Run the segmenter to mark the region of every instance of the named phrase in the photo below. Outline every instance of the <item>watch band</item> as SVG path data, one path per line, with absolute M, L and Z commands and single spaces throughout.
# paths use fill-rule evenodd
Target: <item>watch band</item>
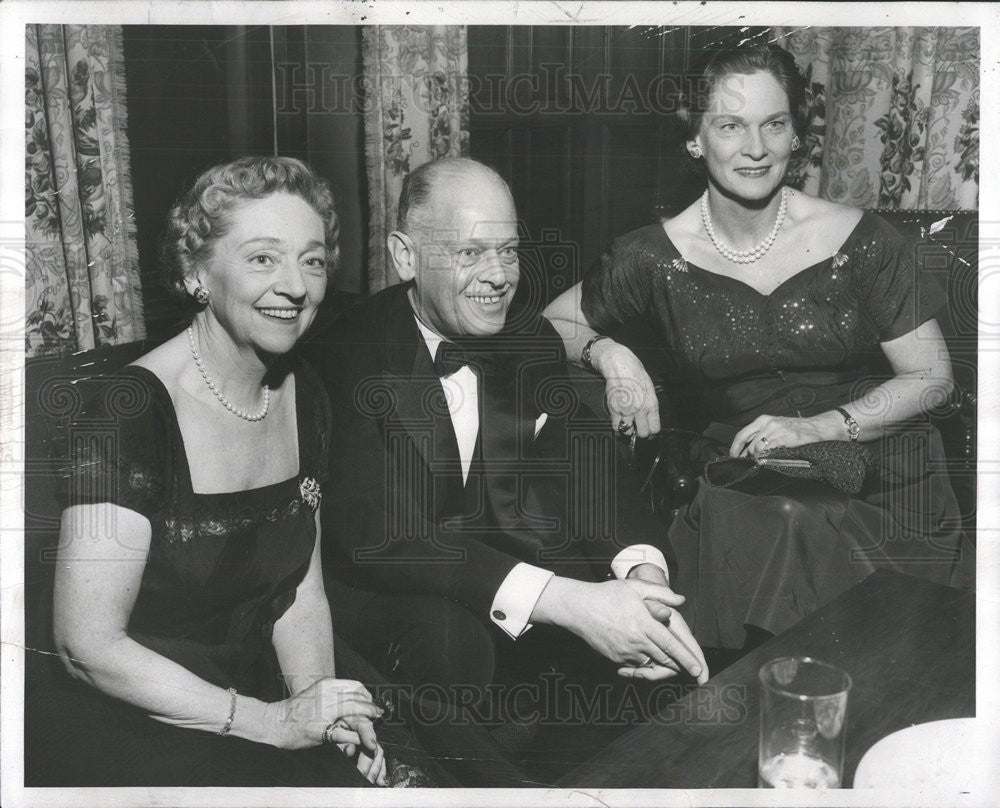
M 836 411 L 841 414 L 844 419 L 850 441 L 855 442 L 859 440 L 861 432 L 861 428 L 858 422 L 844 409 L 840 407 L 835 407 Z
M 581 352 L 581 362 L 584 367 L 592 371 L 595 371 L 591 359 L 592 347 L 600 340 L 610 338 L 606 335 L 596 335 L 588 340 Z

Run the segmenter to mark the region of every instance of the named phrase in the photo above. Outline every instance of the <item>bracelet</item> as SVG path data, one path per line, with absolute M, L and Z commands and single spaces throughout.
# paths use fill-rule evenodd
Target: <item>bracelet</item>
M 859 440 L 861 432 L 860 424 L 844 409 L 836 406 L 836 410 L 844 419 L 850 441 L 855 442 Z
M 237 699 L 237 692 L 235 688 L 230 688 L 226 691 L 229 693 L 231 699 L 229 716 L 222 728 L 216 733 L 220 736 L 224 736 L 228 734 L 231 729 L 234 719 L 236 711 Z
M 603 339 L 608 339 L 608 335 L 596 335 L 587 341 L 581 352 L 581 362 L 584 367 L 592 371 L 595 371 L 591 359 L 592 349 L 595 343 Z

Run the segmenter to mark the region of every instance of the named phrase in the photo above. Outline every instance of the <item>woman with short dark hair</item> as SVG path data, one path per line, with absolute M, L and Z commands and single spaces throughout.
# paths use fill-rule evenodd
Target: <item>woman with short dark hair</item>
M 798 192 L 783 184 L 789 163 L 805 136 L 805 83 L 791 55 L 776 45 L 759 45 L 718 52 L 705 70 L 683 112 L 688 157 L 704 169 L 707 187 L 701 198 L 672 219 L 621 236 L 578 285 L 555 300 L 544 312 L 565 339 L 569 355 L 603 374 L 614 429 L 644 437 L 660 430 L 657 396 L 647 370 L 632 351 L 605 335 L 638 320 L 651 327 L 683 376 L 693 381 L 708 426 L 697 445 L 701 460 L 720 455 L 761 458 L 771 451 L 827 442 L 865 442 L 881 457 L 881 482 L 853 495 L 797 478 L 764 491 L 751 485 L 713 486 L 701 480 L 695 500 L 674 518 L 668 534 L 678 560 L 677 590 L 688 598 L 684 611 L 700 644 L 741 648 L 749 626 L 777 634 L 882 565 L 945 583 L 958 583 L 974 571 L 972 547 L 961 532 L 956 501 L 945 475 L 929 470 L 944 457 L 939 434 L 930 424 L 914 420 L 946 401 L 952 388 L 951 364 L 934 312 L 944 303 L 941 292 L 917 274 L 911 250 L 891 226 L 875 215 Z

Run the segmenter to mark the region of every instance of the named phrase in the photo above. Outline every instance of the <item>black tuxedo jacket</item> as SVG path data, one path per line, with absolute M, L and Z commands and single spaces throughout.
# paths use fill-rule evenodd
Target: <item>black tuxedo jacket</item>
M 478 368 L 480 428 L 476 455 L 464 487 L 455 435 L 442 386 L 406 295 L 411 284 L 400 284 L 367 298 L 326 326 L 317 323 L 301 349 L 322 378 L 332 401 L 333 422 L 330 479 L 321 503 L 322 553 L 326 572 L 351 585 L 382 592 L 433 594 L 456 600 L 485 616 L 501 583 L 517 562 L 527 562 L 572 577 L 590 580 L 605 578 L 611 558 L 625 545 L 640 542 L 662 543 L 663 525 L 635 508 L 617 508 L 614 441 L 605 419 L 584 410 L 570 383 L 562 340 L 542 317 L 510 317 L 486 366 Z

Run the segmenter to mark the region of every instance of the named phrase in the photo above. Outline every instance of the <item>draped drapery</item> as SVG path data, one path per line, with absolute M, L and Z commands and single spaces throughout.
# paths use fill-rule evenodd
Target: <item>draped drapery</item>
M 120 26 L 26 25 L 25 76 L 26 355 L 32 356 L 134 341 L 145 337 L 129 170 L 129 151 L 126 135 L 125 80 Z
M 978 205 L 979 165 L 979 88 L 980 46 L 978 27 L 856 28 L 777 29 L 777 42 L 792 53 L 809 80 L 812 121 L 803 156 L 792 166 L 789 183 L 824 198 L 866 208 L 919 209 L 976 209 Z
M 398 281 L 387 255 L 385 239 L 394 227 L 399 195 L 404 177 L 420 164 L 443 157 L 464 155 L 468 153 L 467 32 L 465 26 L 368 26 L 363 29 L 363 67 L 367 96 L 365 108 L 365 148 L 370 201 L 368 289 L 372 293 Z

